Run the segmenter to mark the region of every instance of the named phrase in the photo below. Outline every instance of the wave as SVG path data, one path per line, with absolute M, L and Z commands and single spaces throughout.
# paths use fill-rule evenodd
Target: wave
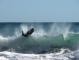
M 79 36 L 78 32 L 75 32 L 75 29 L 77 28 L 73 28 L 73 29 L 71 28 L 76 25 L 73 23 L 74 24 L 70 23 L 15 23 L 9 24 L 11 23 L 7 24 L 9 23 L 3 23 L 5 24 L 0 24 L 1 29 L 0 32 L 0 48 L 1 52 L 3 50 L 10 50 L 12 49 L 17 52 L 28 53 L 32 53 L 34 52 L 39 53 L 43 53 L 47 52 L 51 51 L 50 52 L 54 50 L 55 49 L 68 48 L 73 50 L 78 48 L 79 40 L 78 42 L 79 37 L 77 36 Z M 22 29 L 24 32 L 24 33 L 28 31 L 30 28 L 34 28 L 35 30 L 33 34 L 31 36 L 27 37 L 24 37 L 20 34 L 22 34 Z

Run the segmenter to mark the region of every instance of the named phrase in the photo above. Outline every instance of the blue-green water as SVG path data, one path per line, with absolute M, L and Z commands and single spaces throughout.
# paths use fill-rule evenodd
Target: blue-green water
M 17 52 L 24 53 L 42 53 L 53 52 L 54 48 L 55 49 L 67 48 L 71 50 L 75 50 L 79 48 L 78 46 L 79 44 L 79 33 L 78 35 L 79 28 L 79 24 L 77 23 L 52 23 L 48 22 L 50 23 L 0 23 L 0 51 L 4 51 L 8 50 L 13 49 Z M 31 36 L 27 37 L 23 37 L 22 34 L 22 29 L 25 33 L 26 32 L 31 28 L 33 27 L 35 31 L 34 32 Z

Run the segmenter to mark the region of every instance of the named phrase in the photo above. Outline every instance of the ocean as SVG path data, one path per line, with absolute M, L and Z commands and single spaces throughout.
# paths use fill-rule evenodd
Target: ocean
M 0 60 L 79 60 L 79 23 L 75 22 L 73 23 L 71 22 L 72 23 L 65 22 L 67 23 L 63 22 L 35 22 L 37 23 L 33 22 L 19 23 L 12 23 L 8 22 L 10 23 L 0 23 Z M 34 28 L 34 31 L 30 36 L 26 37 L 22 36 L 22 30 L 25 34 L 30 29 L 33 28 Z

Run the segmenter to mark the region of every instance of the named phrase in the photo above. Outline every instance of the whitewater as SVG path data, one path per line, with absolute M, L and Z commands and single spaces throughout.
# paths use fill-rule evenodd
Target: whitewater
M 0 23 L 0 60 L 79 60 L 79 46 L 78 48 L 79 42 L 79 23 L 52 23 L 48 22 L 50 23 Z M 34 28 L 35 31 L 34 32 L 31 36 L 27 37 L 23 37 L 22 34 L 22 30 L 25 34 L 30 28 Z

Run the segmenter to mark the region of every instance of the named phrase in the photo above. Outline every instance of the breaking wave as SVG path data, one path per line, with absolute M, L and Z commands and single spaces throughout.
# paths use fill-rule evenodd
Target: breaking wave
M 40 53 L 53 52 L 54 49 L 59 50 L 57 49 L 66 48 L 70 48 L 68 49 L 73 50 L 78 49 L 79 40 L 78 27 L 78 23 L 77 25 L 74 23 L 3 23 L 1 24 L 0 25 L 0 29 L 1 27 L 0 34 L 0 49 L 1 51 L 5 50 L 9 50 L 12 49 L 16 52 L 27 53 Z M 22 34 L 22 30 L 23 30 L 25 34 L 30 28 L 34 28 L 35 31 L 34 32 L 31 36 L 27 37 L 23 37 Z

